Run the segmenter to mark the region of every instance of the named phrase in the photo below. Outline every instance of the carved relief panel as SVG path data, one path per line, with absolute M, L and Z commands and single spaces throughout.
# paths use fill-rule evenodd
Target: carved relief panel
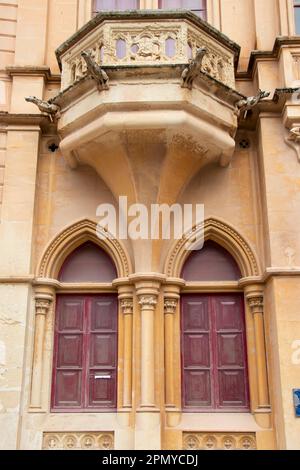
M 93 432 L 53 432 L 49 433 L 44 433 L 43 438 L 43 450 L 112 450 L 114 447 L 114 434 L 109 432 L 105 433 Z
M 186 450 L 256 450 L 256 440 L 255 433 L 183 433 L 183 449 Z

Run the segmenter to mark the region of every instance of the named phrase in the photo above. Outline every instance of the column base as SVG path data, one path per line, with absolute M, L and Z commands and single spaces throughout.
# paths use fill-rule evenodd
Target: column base
M 136 413 L 135 447 L 136 450 L 161 450 L 161 425 L 160 410 L 157 408 L 149 408 L 145 409 L 140 407 Z
M 258 407 L 258 408 L 254 410 L 254 413 L 255 419 L 257 423 L 261 428 L 268 429 L 271 427 L 271 408 L 269 407 Z

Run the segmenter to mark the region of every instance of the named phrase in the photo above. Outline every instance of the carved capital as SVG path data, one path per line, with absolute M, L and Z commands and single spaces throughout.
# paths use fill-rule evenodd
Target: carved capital
M 133 313 L 133 299 L 131 298 L 125 298 L 120 300 L 120 304 L 122 311 L 123 314 L 126 315 L 130 314 L 131 316 Z
M 52 297 L 48 296 L 44 296 L 46 297 L 36 297 L 35 300 L 35 309 L 36 315 L 47 315 L 48 312 L 52 303 Z
M 263 314 L 264 306 L 264 304 L 263 295 L 255 295 L 257 296 L 252 296 L 247 298 L 248 304 L 253 314 L 258 313 Z
M 147 309 L 154 310 L 157 304 L 157 299 L 155 296 L 151 295 L 145 295 L 139 297 L 139 305 L 140 305 L 142 309 L 147 310 Z
M 167 314 L 175 314 L 178 302 L 178 299 L 174 298 L 165 298 L 164 303 L 164 313 Z

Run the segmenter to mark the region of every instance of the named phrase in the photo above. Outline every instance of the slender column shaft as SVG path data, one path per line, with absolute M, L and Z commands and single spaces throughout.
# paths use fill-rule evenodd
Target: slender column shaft
M 175 397 L 174 364 L 174 315 L 176 311 L 177 306 L 177 302 L 178 302 L 176 298 L 165 298 L 164 305 L 164 337 L 165 345 L 164 343 L 165 359 L 165 399 L 167 407 L 175 407 Z

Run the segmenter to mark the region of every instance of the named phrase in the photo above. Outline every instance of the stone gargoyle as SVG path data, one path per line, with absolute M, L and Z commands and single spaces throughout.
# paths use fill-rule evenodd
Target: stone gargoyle
M 269 97 L 270 96 L 270 92 L 266 92 L 259 89 L 257 95 L 246 98 L 238 101 L 235 106 L 236 108 L 236 113 L 239 117 L 242 112 L 243 112 L 243 118 L 246 119 L 249 110 L 253 109 L 260 102 L 264 99 Z
M 99 91 L 106 90 L 110 89 L 109 88 L 109 78 L 105 71 L 101 68 L 101 66 L 96 63 L 92 56 L 90 52 L 86 51 L 82 51 L 81 55 L 85 62 L 87 66 L 87 71 L 89 76 L 93 78 L 97 83 L 97 84 Z
M 182 74 L 182 81 L 181 85 L 183 89 L 184 88 L 192 89 L 193 83 L 195 79 L 199 76 L 201 71 L 203 59 L 206 53 L 207 53 L 207 49 L 205 48 L 201 48 L 197 50 L 196 55 L 194 59 L 191 59 L 189 64 L 184 70 Z
M 47 101 L 42 100 L 34 96 L 30 96 L 25 98 L 25 101 L 35 104 L 39 109 L 42 113 L 48 115 L 52 123 L 56 119 L 60 117 L 60 107 L 52 102 L 51 100 Z

